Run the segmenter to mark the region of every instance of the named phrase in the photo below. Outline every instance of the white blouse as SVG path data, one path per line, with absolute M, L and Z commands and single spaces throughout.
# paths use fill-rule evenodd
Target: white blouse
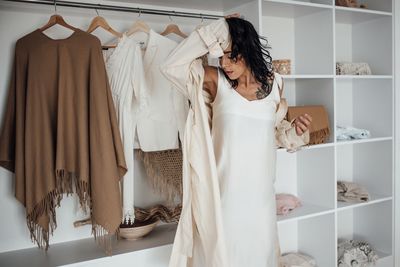
M 146 95 L 147 87 L 143 67 L 141 49 L 134 39 L 124 35 L 119 40 L 117 47 L 115 49 L 106 51 L 104 53 L 105 62 L 111 90 L 121 134 L 128 171 L 122 180 L 123 214 L 122 222 L 128 223 L 130 221 L 132 224 L 134 220 L 134 142 L 135 130 L 138 119 L 138 115 L 146 106 Z

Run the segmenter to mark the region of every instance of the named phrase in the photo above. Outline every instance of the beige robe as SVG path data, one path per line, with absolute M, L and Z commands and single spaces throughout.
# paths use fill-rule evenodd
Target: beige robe
M 204 70 L 201 59 L 196 59 L 208 53 L 214 57 L 222 56 L 230 41 L 228 25 L 223 18 L 195 31 L 187 38 L 179 44 L 177 48 L 173 51 L 161 67 L 164 74 L 190 101 L 191 105 L 187 119 L 183 141 L 183 207 L 174 243 L 169 265 L 171 267 L 183 267 L 192 266 L 192 256 L 194 251 L 203 255 L 206 267 L 229 267 L 227 257 L 221 214 L 221 204 L 215 158 L 210 130 L 210 124 L 211 116 L 205 102 L 209 98 L 204 96 L 203 88 Z M 302 136 L 297 136 L 293 127 L 286 121 L 285 126 L 277 127 L 277 130 L 281 129 L 280 133 L 276 135 L 281 140 L 277 140 L 278 144 L 290 144 L 291 148 L 297 147 L 307 143 L 308 131 Z M 279 109 L 277 115 L 282 121 L 286 112 Z M 279 245 L 277 251 L 279 254 Z

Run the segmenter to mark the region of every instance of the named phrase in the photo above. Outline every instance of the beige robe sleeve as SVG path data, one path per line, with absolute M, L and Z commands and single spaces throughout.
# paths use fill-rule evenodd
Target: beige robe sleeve
M 189 99 L 191 104 L 186 122 L 185 132 L 182 144 L 183 156 L 183 174 L 182 178 L 183 188 L 182 210 L 176 234 L 169 264 L 170 267 L 187 267 L 192 266 L 193 262 L 198 260 L 205 261 L 198 266 L 217 267 L 229 267 L 226 251 L 224 234 L 222 224 L 221 206 L 216 165 L 209 126 L 210 118 L 209 108 L 206 103 L 209 96 L 203 94 L 203 87 L 204 71 L 200 57 L 208 53 L 218 57 L 223 55 L 223 49 L 228 46 L 229 32 L 226 21 L 221 19 L 199 29 L 193 32 L 190 36 L 180 43 L 176 49 L 170 54 L 166 61 L 161 67 L 161 71 L 175 86 L 181 92 Z

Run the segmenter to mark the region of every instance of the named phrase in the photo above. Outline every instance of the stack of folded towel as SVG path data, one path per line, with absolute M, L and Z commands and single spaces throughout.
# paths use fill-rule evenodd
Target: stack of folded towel
M 359 184 L 351 182 L 341 181 L 337 181 L 337 200 L 339 201 L 355 203 L 366 202 L 370 199 L 369 193 L 366 188 Z
M 287 253 L 282 255 L 280 259 L 280 261 L 281 267 L 316 267 L 316 261 L 310 256 L 305 254 L 290 252 L 292 253 Z
M 344 140 L 363 139 L 368 138 L 371 136 L 369 131 L 365 129 L 360 129 L 352 127 L 346 126 L 348 127 L 338 126 L 336 128 L 336 137 L 338 141 Z
M 286 215 L 294 209 L 298 207 L 302 206 L 300 199 L 295 196 L 291 194 L 280 193 L 275 195 L 276 199 L 276 209 L 277 215 Z
M 338 242 L 338 267 L 355 267 L 353 266 L 362 267 L 367 267 L 374 266 L 379 258 L 377 254 L 373 251 L 371 247 L 367 242 L 363 241 L 352 240 L 340 239 Z

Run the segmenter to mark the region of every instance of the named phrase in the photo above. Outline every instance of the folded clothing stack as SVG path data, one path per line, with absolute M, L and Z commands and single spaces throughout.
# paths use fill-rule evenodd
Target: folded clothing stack
M 360 129 L 352 127 L 347 126 L 345 127 L 341 126 L 337 126 L 336 129 L 336 137 L 338 141 L 344 140 L 363 139 L 368 138 L 371 136 L 369 131 L 365 129 Z
M 360 62 L 362 63 L 346 62 L 337 62 L 336 65 L 336 74 L 339 75 L 371 75 L 372 73 L 370 67 L 368 63 Z
M 338 242 L 338 267 L 355 267 L 353 266 L 362 267 L 367 267 L 374 266 L 379 258 L 377 254 L 373 251 L 371 247 L 367 242 L 363 241 L 352 240 L 340 239 Z
M 280 193 L 275 195 L 276 199 L 276 209 L 277 215 L 286 215 L 294 209 L 298 207 L 302 206 L 300 199 L 293 195 L 284 193 Z
M 316 267 L 316 261 L 310 256 L 305 254 L 299 253 L 289 252 L 291 253 L 286 253 L 281 256 L 280 261 L 281 267 Z
M 351 182 L 341 181 L 337 181 L 337 199 L 338 201 L 349 202 L 353 203 L 366 202 L 368 201 L 370 197 L 368 192 L 366 188 L 359 184 Z

